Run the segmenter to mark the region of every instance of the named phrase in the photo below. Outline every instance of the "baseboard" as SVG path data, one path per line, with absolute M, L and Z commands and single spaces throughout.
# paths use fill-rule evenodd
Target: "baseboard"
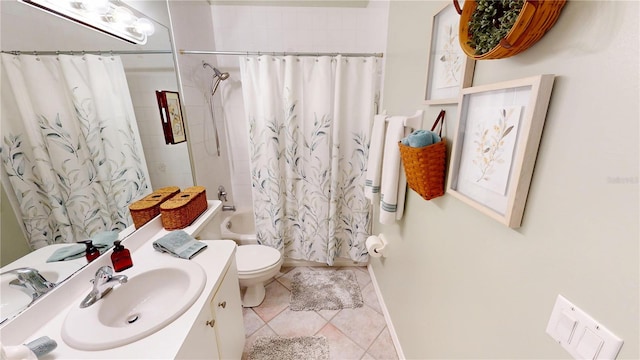
M 370 264 L 367 266 L 374 289 L 378 299 L 380 307 L 383 313 L 389 332 L 398 355 L 398 359 L 402 360 L 406 359 L 403 352 L 396 332 L 385 304 L 380 290 L 378 286 L 377 280 L 371 265 Z
M 300 266 L 313 267 L 330 267 L 326 263 L 322 263 L 310 261 L 285 258 L 283 265 L 285 267 L 296 267 Z M 357 262 L 349 259 L 343 258 L 335 259 L 333 267 L 361 266 L 368 266 L 367 262 Z

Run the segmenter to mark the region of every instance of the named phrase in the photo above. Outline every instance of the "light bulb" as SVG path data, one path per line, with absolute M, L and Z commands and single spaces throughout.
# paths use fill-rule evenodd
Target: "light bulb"
M 140 34 L 142 34 L 148 36 L 152 35 L 155 31 L 155 27 L 154 25 L 149 19 L 145 18 L 140 18 L 135 22 L 134 27 L 136 32 Z
M 137 18 L 132 11 L 127 8 L 121 6 L 114 9 L 112 16 L 113 20 L 117 23 L 122 25 L 129 26 L 133 25 Z
M 83 9 L 91 13 L 103 15 L 109 12 L 110 8 L 110 4 L 109 0 L 80 0 Z

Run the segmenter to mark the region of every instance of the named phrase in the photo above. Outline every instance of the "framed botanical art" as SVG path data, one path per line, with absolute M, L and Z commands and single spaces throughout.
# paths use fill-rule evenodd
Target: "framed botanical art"
M 459 43 L 459 23 L 460 17 L 451 2 L 433 17 L 432 32 L 427 72 L 427 80 L 425 96 L 425 103 L 432 105 L 456 103 L 461 89 L 471 86 L 475 64 L 475 60 L 468 57 L 463 51 Z
M 512 228 L 520 227 L 551 93 L 555 75 L 541 75 L 507 82 L 462 89 L 459 100 L 458 121 L 453 143 L 447 188 L 448 193 L 504 224 Z
M 186 135 L 183 116 L 182 116 L 180 99 L 178 92 L 166 91 L 156 91 L 156 95 L 160 112 L 163 130 L 166 144 L 176 144 L 186 141 Z

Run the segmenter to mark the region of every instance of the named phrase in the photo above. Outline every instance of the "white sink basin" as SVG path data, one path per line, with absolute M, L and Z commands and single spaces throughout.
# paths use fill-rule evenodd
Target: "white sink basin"
M 14 287 L 10 286 L 10 282 L 18 278 L 12 274 L 5 274 L 0 277 L 0 322 L 1 322 L 17 314 L 29 305 L 32 301 L 32 297 L 23 291 Z M 44 271 L 39 273 L 47 280 L 51 282 L 56 283 L 59 277 L 57 273 L 52 271 Z
M 194 303 L 201 293 L 206 281 L 206 274 L 198 264 L 187 260 L 179 260 L 155 269 L 151 269 L 130 277 L 127 282 L 118 286 L 105 296 L 89 307 L 80 308 L 78 304 L 73 305 L 64 322 L 62 330 L 62 339 L 71 347 L 82 350 L 103 350 L 125 345 L 143 338 L 163 328 L 179 317 Z

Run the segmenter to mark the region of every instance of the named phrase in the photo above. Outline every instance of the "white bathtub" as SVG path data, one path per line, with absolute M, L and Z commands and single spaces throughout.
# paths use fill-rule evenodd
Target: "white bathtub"
M 257 243 L 256 236 L 254 216 L 252 210 L 240 210 L 232 213 L 223 220 L 221 224 L 221 234 L 223 239 L 228 239 L 235 240 L 240 245 L 255 244 Z

